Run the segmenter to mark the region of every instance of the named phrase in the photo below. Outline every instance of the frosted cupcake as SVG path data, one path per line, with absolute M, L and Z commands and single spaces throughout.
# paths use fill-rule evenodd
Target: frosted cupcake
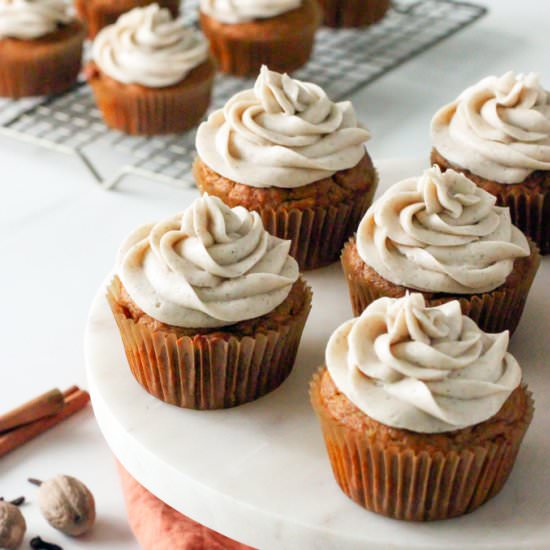
M 341 257 L 355 315 L 359 315 L 370 303 L 383 296 L 395 298 L 402 296 L 409 290 L 421 291 L 429 305 L 434 305 L 453 300 L 459 300 L 464 314 L 468 315 L 487 332 L 514 331 L 521 317 L 527 296 L 540 262 L 537 248 L 511 222 L 508 208 L 495 206 L 496 199 L 462 174 L 451 169 L 443 173 L 435 165 L 421 176 L 407 179 L 392 186 L 372 205 L 359 225 L 356 237 L 347 244 Z
M 135 378 L 149 393 L 166 402 L 182 407 L 197 409 L 212 409 L 232 407 L 258 398 L 280 386 L 292 369 L 306 319 L 311 306 L 311 290 L 300 277 L 296 261 L 288 255 L 290 243 L 274 237 L 265 231 L 258 214 L 241 208 L 230 209 L 217 198 L 205 196 L 196 201 L 184 212 L 162 222 L 141 227 L 129 237 L 120 249 L 116 275 L 108 291 L 108 298 L 122 338 L 130 368 Z
M 500 491 L 512 471 L 521 442 L 532 419 L 533 405 L 530 393 L 521 382 L 521 370 L 515 358 L 507 352 L 509 333 L 487 334 L 462 313 L 457 301 L 430 308 L 421 294 L 411 294 L 399 299 L 382 298 L 371 304 L 360 317 L 350 320 L 337 329 L 330 339 L 326 351 L 326 366 L 312 380 L 310 392 L 313 406 L 319 418 L 335 478 L 346 495 L 371 511 L 398 519 L 421 521 L 451 518 L 473 511 Z
M 241 205 L 260 214 L 266 229 L 278 237 L 292 240 L 291 254 L 296 257 L 302 269 L 311 269 L 336 261 L 346 240 L 354 231 L 359 221 L 371 202 L 377 185 L 377 174 L 363 143 L 371 136 L 358 122 L 351 102 L 333 103 L 319 86 L 296 80 L 263 67 L 254 88 L 237 94 L 221 109 L 215 112 L 199 127 L 196 143 L 198 157 L 194 165 L 194 175 L 200 191 L 220 197 L 229 206 Z
M 143 7 L 150 4 L 157 3 L 160 7 L 169 9 L 173 17 L 177 17 L 180 9 L 180 0 L 159 0 L 155 3 L 154 0 L 74 0 L 76 10 L 80 18 L 85 21 L 89 38 L 94 38 L 101 29 L 116 22 L 119 17 L 125 13 L 137 7 Z
M 464 91 L 455 101 L 439 110 L 432 120 L 432 161 L 443 169 L 452 168 L 463 172 L 485 190 L 495 195 L 499 204 L 510 208 L 513 223 L 525 232 L 539 247 L 543 254 L 550 252 L 550 93 L 542 88 L 537 74 L 517 75 L 510 72 L 500 77 L 490 76 Z
M 321 22 L 321 12 L 317 0 L 258 0 L 251 2 L 247 0 L 200 0 L 200 20 L 202 29 L 209 40 L 211 49 L 221 71 L 241 76 L 255 76 L 263 64 L 282 72 L 292 72 L 306 63 L 310 57 L 313 48 L 315 33 Z
M 85 33 L 84 26 L 69 15 L 67 4 L 62 0 L 0 0 L 0 96 L 14 98 L 55 94 L 63 92 L 75 84 L 81 67 L 82 49 Z
M 181 19 L 173 19 L 169 11 L 154 4 L 144 8 L 137 8 L 121 16 L 115 24 L 104 28 L 94 40 L 92 52 L 93 60 L 87 70 L 89 82 L 93 89 L 98 106 L 108 126 L 130 134 L 152 135 L 183 132 L 198 124 L 208 108 L 215 74 L 215 66 L 208 53 L 208 46 L 202 35 L 192 28 L 186 28 Z

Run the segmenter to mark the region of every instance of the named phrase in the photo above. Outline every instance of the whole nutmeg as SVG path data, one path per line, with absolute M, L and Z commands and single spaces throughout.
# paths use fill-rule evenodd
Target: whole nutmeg
M 46 520 L 55 528 L 70 536 L 78 536 L 84 534 L 93 526 L 95 519 L 95 502 L 92 494 L 86 486 L 76 478 L 70 476 L 60 475 L 47 481 L 41 483 L 38 494 L 38 500 L 41 511 Z
M 26 531 L 26 522 L 21 512 L 18 507 L 8 502 L 0 501 L 0 548 L 11 550 L 17 549 L 21 544 Z

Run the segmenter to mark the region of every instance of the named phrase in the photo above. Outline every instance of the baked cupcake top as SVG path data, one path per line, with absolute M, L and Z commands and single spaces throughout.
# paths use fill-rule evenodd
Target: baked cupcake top
M 137 84 L 153 88 L 166 87 L 179 83 L 196 67 L 206 61 L 208 54 L 208 46 L 201 34 L 194 29 L 185 27 L 181 19 L 173 19 L 168 9 L 159 7 L 157 3 L 146 7 L 134 9 L 122 15 L 115 24 L 103 28 L 94 39 L 92 53 L 93 59 L 100 70 L 110 77 L 123 84 Z
M 64 0 L 0 0 L 0 39 L 11 38 L 26 40 L 36 39 L 56 31 L 59 25 L 69 23 L 72 19 L 68 12 L 68 6 Z
M 455 101 L 439 110 L 432 119 L 432 141 L 434 148 L 450 162 L 488 180 L 509 184 L 520 183 L 536 170 L 550 170 L 550 92 L 544 90 L 539 82 L 539 76 L 533 73 L 516 75 L 511 71 L 500 77 L 490 76 L 464 91 Z
M 321 88 L 315 84 L 302 82 L 270 70 L 263 66 L 254 88 L 237 94 L 227 102 L 223 109 L 215 111 L 198 129 L 196 147 L 201 160 L 212 169 L 223 176 L 236 182 L 259 188 L 273 187 L 292 188 L 303 186 L 332 175 L 337 171 L 351 168 L 359 163 L 365 154 L 364 143 L 370 136 L 368 131 L 358 125 L 354 110 L 350 102 L 333 103 Z
M 424 433 L 437 433 L 457 430 L 483 422 L 496 414 L 512 392 L 521 383 L 521 369 L 513 356 L 507 352 L 509 333 L 491 334 L 485 333 L 469 318 L 462 315 L 459 301 L 452 301 L 437 307 L 427 307 L 423 295 L 414 293 L 399 299 L 381 298 L 370 304 L 360 316 L 341 325 L 330 338 L 326 351 L 326 364 L 331 377 L 340 391 L 368 416 L 388 426 Z
M 359 225 L 357 236 L 358 253 L 365 263 L 390 282 L 417 290 L 458 294 L 470 294 L 488 292 L 503 284 L 513 269 L 514 259 L 530 255 L 529 243 L 521 231 L 512 225 L 508 208 L 495 206 L 496 198 L 482 189 L 462 174 L 449 169 L 444 173 L 435 165 L 419 177 L 409 178 L 394 185 L 372 204 Z
M 303 0 L 200 0 L 200 10 L 207 15 L 221 22 L 231 24 L 249 22 L 258 19 L 265 19 L 274 17 L 298 8 L 302 5 Z
M 218 198 L 204 195 L 183 212 L 167 220 L 141 227 L 129 236 L 119 252 L 117 274 L 132 300 L 147 314 L 157 320 L 170 325 L 189 328 L 209 328 L 229 325 L 264 315 L 272 311 L 286 299 L 299 275 L 297 262 L 289 255 L 290 242 L 273 237 L 265 230 L 258 214 L 239 207 L 231 209 Z

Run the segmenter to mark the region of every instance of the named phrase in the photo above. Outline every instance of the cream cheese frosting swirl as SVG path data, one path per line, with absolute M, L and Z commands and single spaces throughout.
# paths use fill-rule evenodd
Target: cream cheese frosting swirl
M 69 23 L 72 19 L 68 12 L 68 6 L 64 0 L 0 0 L 0 39 L 9 38 L 28 40 L 36 39 L 56 31 L 59 25 Z
M 512 392 L 521 383 L 521 369 L 512 355 L 507 352 L 509 333 L 489 334 L 482 331 L 471 319 L 462 315 L 459 301 L 452 301 L 434 308 L 426 307 L 423 295 L 416 293 L 399 299 L 383 298 L 371 303 L 360 317 L 346 322 L 336 330 L 329 340 L 326 352 L 326 364 L 331 377 L 340 391 L 368 416 L 388 426 L 424 433 L 437 433 L 457 430 L 483 422 L 496 414 Z
M 408 179 L 391 186 L 369 209 L 358 227 L 357 238 L 358 252 L 363 261 L 384 278 L 395 284 L 423 291 L 465 294 L 488 292 L 503 284 L 513 269 L 514 259 L 530 255 L 529 243 L 521 231 L 512 225 L 508 208 L 495 206 L 496 198 L 482 189 L 462 174 L 450 169 L 443 173 L 435 166 L 424 172 L 421 177 Z
M 302 5 L 303 0 L 200 0 L 200 10 L 207 15 L 223 23 L 231 24 L 249 22 L 258 19 L 263 19 L 272 18 L 298 8 Z
M 198 153 L 202 161 L 217 173 L 236 182 L 259 188 L 266 187 L 293 188 L 303 186 L 332 175 L 337 171 L 352 168 L 365 156 L 364 142 L 371 136 L 368 131 L 358 125 L 354 110 L 350 102 L 333 103 L 318 85 L 299 81 L 269 70 L 264 65 L 253 89 L 239 93 L 229 100 L 223 109 L 216 111 L 199 127 L 196 143 Z
M 297 262 L 289 255 L 290 242 L 273 237 L 265 230 L 258 214 L 239 207 L 231 209 L 218 198 L 204 195 L 182 213 L 162 222 L 141 227 L 128 238 L 119 251 L 117 274 L 132 300 L 146 313 L 161 322 L 180 327 L 201 328 L 225 326 L 264 315 L 272 311 L 286 299 L 299 274 Z
M 506 184 L 521 183 L 535 170 L 550 171 L 550 93 L 541 87 L 538 74 L 516 75 L 510 71 L 501 77 L 491 76 L 464 91 L 455 101 L 439 110 L 432 120 L 432 141 L 434 148 L 450 162 L 484 178 Z
M 168 9 L 161 9 L 156 3 L 143 8 L 136 8 L 121 16 L 114 25 L 106 26 L 95 38 L 92 51 L 93 58 L 100 70 L 112 78 L 124 84 L 137 84 L 153 88 L 166 87 L 179 83 L 188 75 L 190 71 L 205 61 L 208 56 L 208 46 L 200 33 L 194 29 L 185 27 L 181 19 L 173 19 Z

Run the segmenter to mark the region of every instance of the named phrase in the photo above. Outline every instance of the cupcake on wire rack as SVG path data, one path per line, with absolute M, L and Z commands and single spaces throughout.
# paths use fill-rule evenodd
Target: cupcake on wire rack
M 318 0 L 323 10 L 324 16 L 324 25 L 331 27 L 364 27 L 375 23 L 381 20 L 386 14 L 391 4 L 390 0 Z
M 63 92 L 75 84 L 81 68 L 82 50 L 85 34 L 84 26 L 69 14 L 68 7 L 64 0 L 0 0 L 0 96 L 12 98 L 55 94 Z
M 87 75 L 97 103 L 107 125 L 113 128 L 130 134 L 151 135 L 183 132 L 198 124 L 208 108 L 215 74 L 215 65 L 209 55 L 207 43 L 199 32 L 192 28 L 185 27 L 181 19 L 173 19 L 169 11 L 154 4 L 143 8 L 137 8 L 121 16 L 116 23 L 102 29 L 93 42 L 92 55 L 93 59 L 87 68 Z
M 352 105 L 349 101 L 337 103 L 330 100 L 324 90 L 314 84 L 299 81 L 270 70 L 264 65 L 253 89 L 238 93 L 200 125 L 196 141 L 198 156 L 194 164 L 194 176 L 200 191 L 219 197 L 230 206 L 240 205 L 259 213 L 267 230 L 278 237 L 292 240 L 291 254 L 296 257 L 302 269 L 313 269 L 336 261 L 346 240 L 352 233 L 372 200 L 377 184 L 377 174 L 364 145 L 371 135 L 358 122 Z
M 89 38 L 94 38 L 101 29 L 116 22 L 119 17 L 125 13 L 137 7 L 143 7 L 157 2 L 160 7 L 169 9 L 173 17 L 177 17 L 180 9 L 181 0 L 78 0 L 74 0 L 75 8 L 79 16 L 86 24 Z
M 115 277 L 108 290 L 108 298 L 121 335 L 132 374 L 149 393 L 170 404 L 193 409 L 215 409 L 233 407 L 256 399 L 278 387 L 288 376 L 293 366 L 304 326 L 311 307 L 311 290 L 300 277 L 296 261 L 288 253 L 291 243 L 272 236 L 265 231 L 258 214 L 239 207 L 231 209 L 216 197 L 202 196 L 181 214 L 158 223 L 141 227 L 128 238 L 121 248 Z
M 499 493 L 512 471 L 521 443 L 533 416 L 533 400 L 524 384 L 520 367 L 508 350 L 508 333 L 486 334 L 469 318 L 461 314 L 460 304 L 455 300 L 436 307 L 428 307 L 423 295 L 416 293 L 398 299 L 382 298 L 374 302 L 357 318 L 344 323 L 331 336 L 326 349 L 326 365 L 313 378 L 310 388 L 311 401 L 318 416 L 335 478 L 343 492 L 357 503 L 374 512 L 398 519 L 418 521 L 446 519 L 471 512 Z
M 464 91 L 456 100 L 440 109 L 432 119 L 432 162 L 437 164 L 444 170 L 450 168 L 463 172 L 479 186 L 496 196 L 499 204 L 510 208 L 512 221 L 536 243 L 543 254 L 550 253 L 550 92 L 544 89 L 537 74 L 517 74 L 509 72 L 500 77 L 490 76 Z
M 200 19 L 202 30 L 210 42 L 210 47 L 221 71 L 240 76 L 255 76 L 264 63 L 274 70 L 285 72 L 291 72 L 303 66 L 310 58 L 314 42 L 315 34 L 321 22 L 321 11 L 317 0 L 207 0 L 200 0 Z
M 342 253 L 342 261 L 354 312 L 357 316 L 371 303 L 381 297 L 401 297 L 409 290 L 421 291 L 429 305 L 434 305 L 458 299 L 465 314 L 474 319 L 482 329 L 491 332 L 514 331 L 520 320 L 529 291 L 540 263 L 540 257 L 536 245 L 511 223 L 509 209 L 495 205 L 496 199 L 462 174 L 449 169 L 444 173 L 435 165 L 418 177 L 409 178 L 390 187 L 369 209 L 360 224 L 356 236 L 348 242 Z

